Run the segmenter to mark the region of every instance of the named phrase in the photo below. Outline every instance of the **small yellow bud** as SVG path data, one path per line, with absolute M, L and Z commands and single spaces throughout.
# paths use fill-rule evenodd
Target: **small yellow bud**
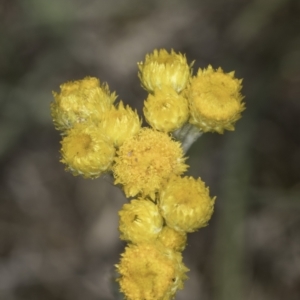
M 187 99 L 182 96 L 178 94 L 171 88 L 166 86 L 159 90 L 155 90 L 155 94 L 149 94 L 147 99 L 144 103 L 144 109 L 143 109 L 146 120 L 154 129 L 165 132 L 170 132 L 182 127 L 187 120 L 189 115 L 188 103 Z
M 156 204 L 149 200 L 141 199 L 136 200 L 132 200 L 129 204 L 124 204 L 122 208 L 119 212 L 120 220 L 119 225 L 119 229 L 121 233 L 120 239 L 124 240 L 129 241 L 133 243 L 150 242 L 156 240 L 158 235 L 162 228 L 163 224 L 163 220 L 159 212 Z
M 196 76 L 191 79 L 190 85 L 186 93 L 189 101 L 190 113 L 191 115 L 190 122 L 198 127 L 205 132 L 215 132 L 222 133 L 226 130 L 234 130 L 234 123 L 241 117 L 241 113 L 245 108 L 242 102 L 243 97 L 240 93 L 242 80 L 234 78 L 234 72 L 232 72 L 225 74 L 221 68 L 215 70 L 209 65 L 207 69 L 199 70 Z
M 126 247 L 125 251 L 122 255 L 119 265 L 116 266 L 120 276 L 119 280 L 121 291 L 125 295 L 126 299 L 135 300 L 168 300 L 173 298 L 177 290 L 182 289 L 184 280 L 187 279 L 186 273 L 188 270 L 183 263 L 181 254 L 164 247 L 160 243 L 142 244 L 135 245 L 132 244 Z
M 192 177 L 173 177 L 161 190 L 159 202 L 159 206 L 161 213 L 165 220 L 167 225 L 175 230 L 187 232 L 193 232 L 202 227 L 205 227 L 210 219 L 213 212 L 214 206 L 215 198 L 211 199 L 209 196 L 209 189 L 205 187 L 205 185 L 199 177 L 197 180 Z
M 112 106 L 110 110 L 106 112 L 103 116 L 102 122 L 99 126 L 105 136 L 118 148 L 126 139 L 128 139 L 134 135 L 140 130 L 141 126 L 141 122 L 138 115 L 136 111 L 134 111 L 128 106 L 125 108 L 122 101 L 118 104 L 118 107 Z
M 154 200 L 155 194 L 160 188 L 163 182 L 173 175 L 179 175 L 186 171 L 188 166 L 184 163 L 185 159 L 183 153 L 180 143 L 172 140 L 167 134 L 153 130 L 149 128 L 142 128 L 138 134 L 125 141 L 118 150 L 113 169 L 115 180 L 115 184 L 121 184 L 127 197 L 133 197 L 139 194 L 143 197 L 149 196 Z
M 154 92 L 155 89 L 160 89 L 166 86 L 172 87 L 178 93 L 182 91 L 186 86 L 190 77 L 191 71 L 191 67 L 187 63 L 186 57 L 184 55 L 175 53 L 173 50 L 169 53 L 164 49 L 159 50 L 154 50 L 152 54 L 147 54 L 144 62 L 138 63 L 139 72 L 139 76 L 141 83 L 144 88 L 150 92 Z
M 66 169 L 70 171 L 75 175 L 81 175 L 86 178 L 95 178 L 100 176 L 105 171 L 109 170 L 114 158 L 115 152 L 113 145 L 107 142 L 96 126 L 87 126 L 90 124 L 78 123 L 71 129 L 67 131 L 67 135 L 63 137 L 61 151 L 62 157 L 61 161 L 66 165 Z
M 187 239 L 187 234 L 184 232 L 180 231 L 180 232 L 168 226 L 164 226 L 160 233 L 159 232 L 158 241 L 160 241 L 166 247 L 172 249 L 176 251 L 183 251 L 186 245 Z
M 51 113 L 56 129 L 64 131 L 73 127 L 73 124 L 85 122 L 93 122 L 97 125 L 101 120 L 104 112 L 108 111 L 111 107 L 116 97 L 115 93 L 110 94 L 107 84 L 100 85 L 98 78 L 87 77 L 82 80 L 72 82 L 68 82 L 60 86 L 61 91 L 58 93 L 53 92 L 54 100 L 51 104 Z

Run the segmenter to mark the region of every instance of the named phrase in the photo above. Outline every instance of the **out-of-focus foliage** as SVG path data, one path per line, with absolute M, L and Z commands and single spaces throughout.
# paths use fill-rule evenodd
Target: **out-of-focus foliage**
M 53 90 L 58 92 L 60 83 L 92 76 L 108 82 L 112 91 L 116 91 L 120 99 L 141 111 L 147 93 L 139 86 L 137 62 L 156 48 L 175 49 L 196 60 L 193 69 L 205 68 L 210 64 L 215 68 L 221 66 L 226 73 L 235 70 L 238 78 L 244 78 L 242 93 L 245 97 L 246 109 L 234 132 L 226 132 L 223 136 L 207 133 L 188 152 L 191 175 L 202 178 L 210 188 L 212 194 L 217 196 L 215 213 L 208 227 L 192 235 L 184 252 L 184 262 L 191 270 L 184 289 L 175 299 L 258 300 L 300 299 L 300 293 L 300 92 L 300 3 L 295 0 L 166 1 L 106 0 L 41 1 L 3 0 L 0 5 L 0 164 L 0 299 L 11 300 L 43 299 L 48 300 L 75 300 L 118 299 L 114 294 L 114 267 L 124 246 L 119 240 L 117 212 L 126 201 L 120 190 L 113 186 L 108 177 L 87 181 L 65 172 L 59 161 L 59 132 L 55 131 L 50 116 L 50 105 Z

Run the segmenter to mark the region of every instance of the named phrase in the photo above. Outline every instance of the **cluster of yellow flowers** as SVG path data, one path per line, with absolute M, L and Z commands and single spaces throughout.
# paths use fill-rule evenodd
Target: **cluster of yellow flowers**
M 115 105 L 116 94 L 110 92 L 107 84 L 100 84 L 98 79 L 89 77 L 60 85 L 61 93 L 54 93 L 54 100 L 51 105 L 51 111 L 56 129 L 62 132 L 61 160 L 74 175 L 81 175 L 86 178 L 95 178 L 106 172 L 112 173 L 116 183 L 121 187 L 128 198 L 135 198 L 125 204 L 119 213 L 120 220 L 119 227 L 121 239 L 127 241 L 128 245 L 117 266 L 120 288 L 127 300 L 165 300 L 173 298 L 177 290 L 182 288 L 188 270 L 182 261 L 182 252 L 186 246 L 187 234 L 207 225 L 213 212 L 215 198 L 209 197 L 209 190 L 201 180 L 183 175 L 187 168 L 185 152 L 191 144 L 203 132 L 214 132 L 223 133 L 225 129 L 234 131 L 234 123 L 239 119 L 244 107 L 241 94 L 241 80 L 234 78 L 234 73 L 224 73 L 221 68 L 214 70 L 210 65 L 205 69 L 199 69 L 196 76 L 192 75 L 192 64 L 188 64 L 185 56 L 172 50 L 170 53 L 163 49 L 147 55 L 144 62 L 138 63 L 139 75 L 142 85 L 149 93 L 144 103 L 144 115 L 147 122 L 151 127 L 142 127 L 138 114 L 121 101 Z

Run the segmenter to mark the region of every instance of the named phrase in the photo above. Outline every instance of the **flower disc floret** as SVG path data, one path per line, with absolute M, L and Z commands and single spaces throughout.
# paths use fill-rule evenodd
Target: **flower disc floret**
M 100 176 L 104 172 L 110 169 L 115 153 L 115 149 L 112 144 L 110 144 L 100 132 L 98 128 L 94 126 L 89 126 L 86 124 L 78 123 L 71 129 L 67 131 L 67 135 L 63 137 L 61 151 L 62 157 L 61 161 L 66 165 L 66 169 L 70 171 L 75 175 L 81 175 L 86 178 L 95 178 Z
M 199 127 L 203 132 L 209 132 L 207 131 L 222 133 L 226 130 L 234 130 L 234 123 L 241 117 L 241 113 L 245 108 L 242 102 L 243 97 L 240 93 L 242 86 L 242 80 L 234 78 L 234 72 L 226 73 L 225 74 L 221 68 L 215 70 L 209 65 L 207 69 L 199 70 L 196 76 L 191 79 L 187 93 L 191 115 L 190 122 L 191 123 Z
M 100 85 L 98 78 L 88 77 L 84 78 L 84 79 L 72 82 L 68 82 L 60 86 L 60 93 L 53 92 L 54 100 L 51 104 L 51 113 L 56 129 L 64 131 L 73 127 L 75 123 L 89 122 L 93 122 L 97 124 L 101 121 L 103 114 L 110 109 L 116 97 L 115 93 L 111 94 L 107 84 Z
M 138 63 L 139 72 L 139 76 L 141 83 L 144 88 L 150 92 L 154 92 L 155 89 L 160 89 L 165 86 L 172 87 L 175 91 L 179 93 L 186 87 L 190 77 L 191 71 L 191 67 L 187 63 L 186 57 L 180 53 L 176 54 L 172 49 L 170 54 L 164 49 L 159 50 L 154 50 L 152 54 L 147 54 L 144 62 Z
M 119 212 L 120 221 L 119 222 L 119 230 L 121 233 L 120 239 L 124 240 L 129 241 L 133 243 L 138 243 L 150 241 L 155 241 L 162 228 L 163 224 L 163 220 L 159 212 L 157 205 L 152 202 L 153 201 L 142 199 L 132 200 L 129 204 L 124 204 L 122 208 Z
M 136 134 L 140 130 L 141 126 L 141 122 L 138 115 L 136 111 L 134 111 L 127 105 L 125 109 L 123 102 L 121 101 L 117 107 L 112 106 L 110 110 L 106 112 L 103 116 L 103 120 L 99 126 L 105 136 L 117 147 L 118 147 L 127 139 L 131 137 Z
M 171 179 L 161 190 L 159 201 L 159 206 L 161 213 L 164 218 L 167 225 L 176 230 L 186 232 L 193 232 L 199 229 L 199 228 L 207 226 L 208 222 L 213 214 L 215 198 L 211 199 L 209 195 L 209 190 L 201 180 L 200 178 L 196 179 L 192 177 L 180 177 L 178 176 Z
M 127 299 L 134 300 L 167 300 L 172 298 L 175 294 L 177 290 L 183 288 L 183 282 L 187 277 L 185 273 L 189 270 L 183 264 L 181 254 L 173 251 L 164 247 L 158 243 L 153 243 L 149 244 L 144 243 L 136 245 L 130 244 L 122 255 L 119 265 L 116 266 L 120 276 L 119 281 L 121 290 Z
M 155 90 L 154 94 L 149 94 L 147 99 L 144 103 L 144 109 L 143 109 L 146 120 L 154 129 L 165 132 L 170 132 L 182 127 L 189 117 L 188 100 L 181 95 L 176 93 L 172 88 L 166 86 L 159 90 L 160 89 Z
M 173 175 L 179 175 L 186 171 L 188 166 L 184 163 L 183 151 L 180 144 L 170 138 L 167 134 L 153 130 L 149 128 L 143 128 L 138 134 L 125 141 L 118 151 L 113 168 L 115 179 L 115 184 L 121 184 L 127 197 L 133 197 L 139 194 L 142 196 L 149 196 L 154 200 L 155 194 L 160 188 L 163 182 Z

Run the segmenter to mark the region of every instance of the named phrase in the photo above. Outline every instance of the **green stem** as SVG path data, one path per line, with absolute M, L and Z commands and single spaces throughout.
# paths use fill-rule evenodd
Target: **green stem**
M 173 136 L 182 143 L 182 147 L 185 154 L 186 153 L 192 145 L 203 133 L 202 131 L 195 126 L 189 123 L 186 123 L 184 126 L 174 132 L 173 131 Z

